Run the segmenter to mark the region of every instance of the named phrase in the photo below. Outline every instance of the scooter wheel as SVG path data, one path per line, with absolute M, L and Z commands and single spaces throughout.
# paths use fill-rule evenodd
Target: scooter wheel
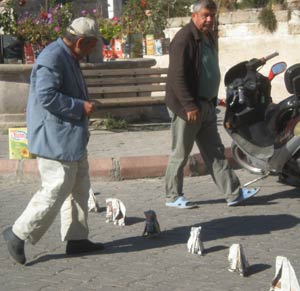
M 265 175 L 266 173 L 265 171 L 253 164 L 251 160 L 248 158 L 246 154 L 244 154 L 242 150 L 234 143 L 233 143 L 231 148 L 233 157 L 240 166 L 245 169 L 254 174 L 259 175 Z

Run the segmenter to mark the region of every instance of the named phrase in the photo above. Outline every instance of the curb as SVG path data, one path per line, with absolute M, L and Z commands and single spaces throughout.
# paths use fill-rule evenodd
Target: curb
M 154 155 L 152 156 L 138 156 L 114 158 L 101 158 L 89 159 L 89 169 L 91 178 L 100 178 L 117 181 L 131 179 L 164 177 L 169 157 L 168 155 Z M 0 175 L 4 176 L 7 175 L 13 175 L 17 177 L 38 177 L 39 175 L 36 159 L 13 160 L 1 159 L 0 171 Z M 208 174 L 201 154 L 194 154 L 189 157 L 187 164 L 184 169 L 184 176 L 199 176 Z M 232 156 L 230 148 L 225 148 L 225 157 L 228 159 L 231 166 L 237 170 L 238 166 Z

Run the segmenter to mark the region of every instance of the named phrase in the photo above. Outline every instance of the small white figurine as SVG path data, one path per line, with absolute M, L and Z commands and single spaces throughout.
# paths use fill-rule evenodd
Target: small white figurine
M 98 212 L 100 211 L 100 207 L 95 196 L 94 192 L 92 188 L 90 188 L 89 191 L 88 207 L 88 211 L 91 212 Z
M 248 271 L 249 265 L 247 258 L 246 258 L 244 250 L 241 244 L 232 244 L 232 245 L 229 250 L 228 260 L 229 262 L 229 269 L 227 269 L 231 272 L 236 272 L 240 274 L 242 276 L 246 276 Z
M 110 198 L 106 199 L 106 222 L 112 222 L 116 225 L 123 226 L 125 225 L 126 211 L 126 210 L 125 206 L 122 201 L 116 198 Z
M 270 290 L 271 291 L 284 291 L 288 290 L 295 291 L 300 291 L 300 287 L 294 270 L 289 260 L 285 257 L 281 256 L 277 256 L 276 259 L 276 269 L 275 276 L 272 281 L 272 286 Z
M 195 254 L 203 255 L 204 248 L 203 243 L 201 239 L 201 231 L 202 227 L 200 226 L 198 227 L 192 227 L 190 232 L 190 236 L 187 243 L 188 252 Z

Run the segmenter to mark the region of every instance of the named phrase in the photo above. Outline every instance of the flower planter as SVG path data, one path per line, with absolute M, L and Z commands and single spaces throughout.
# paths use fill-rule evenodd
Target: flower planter
M 103 45 L 102 50 L 103 61 L 108 61 L 116 59 L 122 59 L 124 58 L 123 49 L 123 43 L 122 39 L 118 39 L 112 38 L 109 45 Z
M 129 45 L 129 57 L 132 58 L 142 58 L 143 56 L 143 34 L 141 33 L 130 33 L 128 36 L 127 40 Z
M 25 64 L 33 64 L 35 60 L 35 57 L 32 45 L 30 43 L 26 43 L 25 45 L 24 43 L 24 60 Z

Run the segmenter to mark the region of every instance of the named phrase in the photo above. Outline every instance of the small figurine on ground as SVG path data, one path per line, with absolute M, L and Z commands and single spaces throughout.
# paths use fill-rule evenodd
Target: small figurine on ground
M 143 234 L 143 236 L 150 238 L 156 237 L 160 235 L 161 233 L 160 227 L 159 225 L 155 211 L 151 210 L 149 210 L 144 212 L 146 219 L 145 224 L 146 222 L 145 228 Z
M 193 254 L 203 255 L 204 250 L 204 246 L 202 241 L 201 238 L 201 226 L 197 227 L 191 227 L 190 236 L 187 243 L 188 252 L 192 253 Z
M 116 225 L 123 226 L 125 226 L 126 220 L 126 208 L 123 202 L 120 200 L 116 198 L 109 198 L 107 199 L 106 200 L 106 221 L 107 223 L 112 222 Z

